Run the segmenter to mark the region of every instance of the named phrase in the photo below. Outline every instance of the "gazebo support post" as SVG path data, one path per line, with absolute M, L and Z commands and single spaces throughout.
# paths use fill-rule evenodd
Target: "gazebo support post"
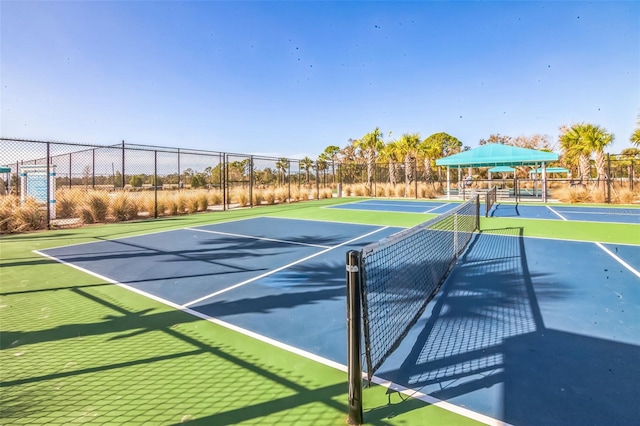
M 450 168 L 451 167 L 447 166 L 447 200 L 450 200 Z
M 542 161 L 542 199 L 543 203 L 547 203 L 547 188 L 546 167 L 546 163 Z
M 538 194 L 537 182 L 538 184 L 537 178 L 538 174 L 536 173 L 534 173 L 533 178 L 533 192 L 534 198 L 537 198 Z M 538 170 L 538 162 L 534 163 L 534 170 Z

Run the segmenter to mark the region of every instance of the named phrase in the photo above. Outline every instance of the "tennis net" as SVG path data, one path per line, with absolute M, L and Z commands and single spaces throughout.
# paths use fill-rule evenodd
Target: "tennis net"
M 374 373 L 400 344 L 403 339 L 422 314 L 428 303 L 436 294 L 458 257 L 464 250 L 471 239 L 474 231 L 479 228 L 479 196 L 476 196 L 452 210 L 420 225 L 404 230 L 361 249 L 347 253 L 348 316 L 349 398 L 349 421 L 355 424 L 360 423 L 362 414 L 361 401 L 362 369 L 360 344 L 363 339 L 367 376 L 370 381 Z
M 496 203 L 497 199 L 497 187 L 493 186 L 486 192 L 485 205 L 485 217 L 488 217 L 491 210 L 494 204 Z

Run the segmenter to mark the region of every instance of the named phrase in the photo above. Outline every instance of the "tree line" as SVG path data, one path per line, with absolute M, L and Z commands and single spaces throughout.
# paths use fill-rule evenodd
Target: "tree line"
M 403 168 L 405 185 L 409 185 L 417 178 L 415 169 L 418 164 L 423 165 L 424 180 L 432 183 L 436 180 L 442 181 L 442 169 L 435 166 L 435 160 L 471 149 L 455 137 L 444 132 L 435 133 L 423 139 L 419 133 L 404 133 L 398 138 L 392 138 L 392 132 L 388 132 L 386 141 L 382 131 L 378 127 L 357 139 L 349 139 L 347 145 L 341 148 L 334 145 L 329 146 L 318 156 L 318 160 L 331 165 L 335 175 L 335 164 L 343 166 L 343 173 L 349 171 L 344 167 L 353 164 L 366 165 L 366 184 L 370 187 L 373 181 L 376 165 L 384 164 L 388 169 L 389 183 L 395 186 L 398 182 L 398 169 Z M 581 182 L 591 178 L 591 158 L 595 157 L 595 167 L 598 181 L 604 182 L 606 178 L 606 156 L 604 150 L 614 142 L 614 135 L 601 126 L 589 123 L 577 123 L 570 126 L 564 125 L 560 127 L 558 139 L 560 152 L 558 164 L 576 172 L 577 180 Z M 479 140 L 480 145 L 495 143 L 551 152 L 556 148 L 549 135 L 538 135 L 512 137 L 493 133 L 488 138 Z M 624 149 L 617 159 L 640 160 L 640 119 L 637 127 L 629 139 L 635 147 Z M 305 160 L 312 162 L 307 156 Z

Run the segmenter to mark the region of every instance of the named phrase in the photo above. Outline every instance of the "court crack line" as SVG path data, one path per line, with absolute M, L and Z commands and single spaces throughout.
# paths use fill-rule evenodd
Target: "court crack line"
M 187 308 L 197 303 L 245 285 L 271 275 L 295 265 L 338 248 L 349 244 L 389 228 L 389 226 L 386 226 L 342 243 L 335 246 L 329 247 L 319 252 L 293 262 L 260 275 L 223 289 L 186 303 L 179 306 L 182 308 Z

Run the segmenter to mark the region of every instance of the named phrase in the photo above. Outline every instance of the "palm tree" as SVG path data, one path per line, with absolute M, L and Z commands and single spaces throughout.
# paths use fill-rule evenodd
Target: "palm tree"
M 321 153 L 325 155 L 325 161 L 331 161 L 333 182 L 335 182 L 335 163 L 338 159 L 339 157 L 338 156 L 340 152 L 340 148 L 339 147 L 334 145 L 331 145 L 326 147 L 323 153 Z
M 630 188 L 633 189 L 634 169 L 634 162 L 636 165 L 638 160 L 640 160 L 640 148 L 627 148 L 622 150 L 622 151 L 618 158 L 621 163 L 621 166 L 627 166 L 627 172 L 630 185 Z
M 639 147 L 640 147 L 640 118 L 637 123 L 637 127 L 636 128 L 630 137 L 630 139 L 631 143 Z
M 559 142 L 564 154 L 564 162 L 568 165 L 575 165 L 576 161 L 578 163 L 579 179 L 580 184 L 584 179 L 588 180 L 590 176 L 590 159 L 591 151 L 585 140 L 585 124 L 575 124 L 570 127 L 564 126 L 560 128 L 561 133 L 559 137 Z
M 603 128 L 599 126 L 593 126 L 589 125 L 588 139 L 588 143 L 595 153 L 595 164 L 598 177 L 598 186 L 604 189 L 606 179 L 608 179 L 606 168 L 606 159 L 604 151 L 604 147 L 610 146 L 614 139 L 614 135 L 608 132 Z
M 604 185 L 604 181 L 607 177 L 604 150 L 604 148 L 612 143 L 614 139 L 613 135 L 600 126 L 587 123 L 578 123 L 568 128 L 564 127 L 560 130 L 564 132 L 559 136 L 560 144 L 565 153 L 566 159 L 578 158 L 580 182 L 590 177 L 590 159 L 592 152 L 596 155 L 595 163 L 597 172 L 599 185 Z
M 364 159 L 362 156 L 362 152 L 355 147 L 359 144 L 359 140 L 349 139 L 347 145 L 339 151 L 340 160 L 341 182 L 350 183 L 354 182 L 358 171 L 360 169 L 359 165 L 363 163 Z
M 280 178 L 279 183 L 284 186 L 286 174 L 288 170 L 289 166 L 289 160 L 285 158 L 279 158 L 276 163 L 276 169 L 278 170 Z
M 318 173 L 323 172 L 324 177 L 323 178 L 323 185 L 326 185 L 326 172 L 325 172 L 328 167 L 328 161 L 329 159 L 326 153 L 322 152 L 318 157 L 316 161 L 316 169 Z
M 405 166 L 405 195 L 408 194 L 410 185 L 414 178 L 412 165 L 417 156 L 417 150 L 421 140 L 419 133 L 404 133 L 398 141 L 398 148 L 404 160 Z
M 382 147 L 379 151 L 379 160 L 388 163 L 389 175 L 390 184 L 395 187 L 397 183 L 397 162 L 402 161 L 402 158 L 398 148 L 398 143 L 395 141 L 390 141 Z
M 367 162 L 367 182 L 366 187 L 370 190 L 372 186 L 374 170 L 377 152 L 383 145 L 383 135 L 377 126 L 373 132 L 367 133 L 364 137 L 357 141 L 356 146 L 362 150 L 365 154 Z
M 438 139 L 430 136 L 422 141 L 418 146 L 417 150 L 419 155 L 423 158 L 424 162 L 424 174 L 425 180 L 433 184 L 432 162 L 441 157 L 442 149 L 442 145 Z
M 304 169 L 306 173 L 306 180 L 305 182 L 308 186 L 310 179 L 310 168 L 311 168 L 313 164 L 313 160 L 307 156 L 306 156 L 301 160 L 300 161 L 300 167 Z

